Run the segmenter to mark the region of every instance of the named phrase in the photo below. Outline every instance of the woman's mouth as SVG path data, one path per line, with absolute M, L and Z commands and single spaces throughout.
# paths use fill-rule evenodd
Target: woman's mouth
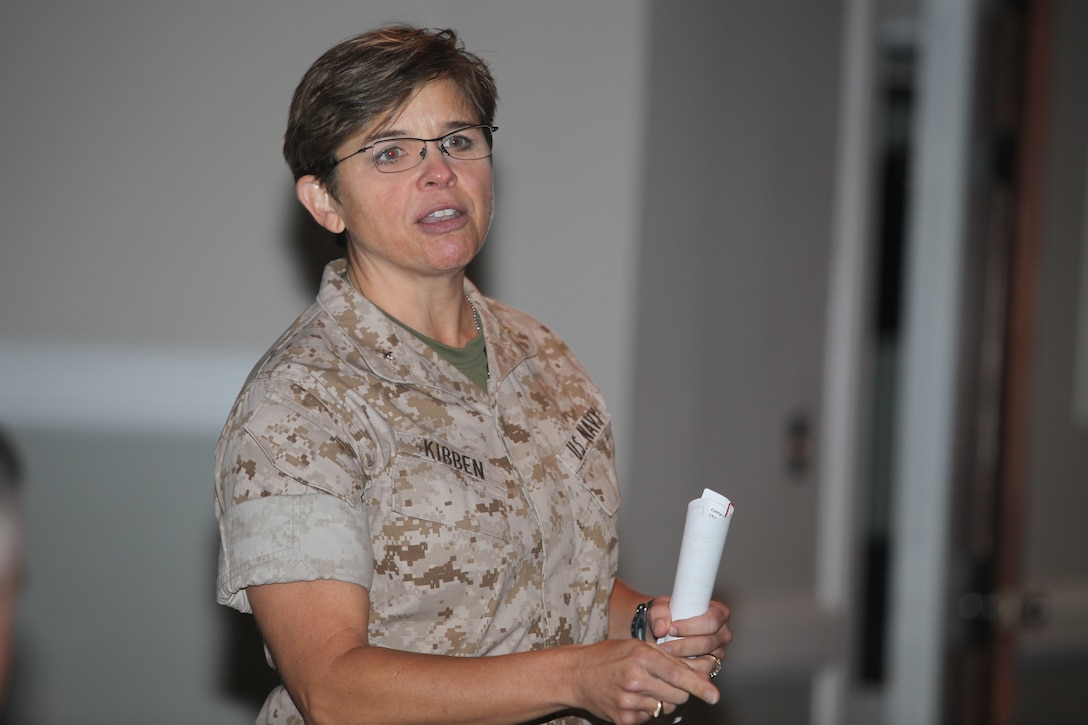
M 443 233 L 457 229 L 464 225 L 468 218 L 464 212 L 456 208 L 449 207 L 436 209 L 420 219 L 418 222 L 428 230 L 434 232 Z

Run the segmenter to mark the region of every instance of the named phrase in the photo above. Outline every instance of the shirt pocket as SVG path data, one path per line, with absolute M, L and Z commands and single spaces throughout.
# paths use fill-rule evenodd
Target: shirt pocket
M 492 467 L 485 459 L 455 448 L 440 440 L 430 437 L 399 433 L 397 439 L 397 454 L 392 466 L 392 510 L 407 517 L 486 536 L 509 545 L 513 539 L 510 527 L 510 497 L 516 493 L 507 486 L 492 480 Z
M 447 445 L 450 462 L 445 463 L 445 452 L 434 448 L 435 440 L 397 433 L 396 453 L 383 473 L 380 487 L 389 486 L 388 511 L 372 529 L 376 573 L 371 594 L 371 640 L 381 646 L 440 654 L 481 655 L 487 648 L 481 644 L 495 615 L 510 604 L 510 582 L 517 581 L 522 567 L 521 547 L 514 540 L 506 488 L 471 474 L 476 470 L 472 460 L 454 463 L 453 448 Z M 429 439 L 440 459 L 435 461 L 420 447 Z

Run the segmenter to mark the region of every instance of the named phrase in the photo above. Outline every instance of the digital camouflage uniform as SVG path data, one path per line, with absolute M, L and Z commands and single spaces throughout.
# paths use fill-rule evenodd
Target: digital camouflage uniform
M 216 510 L 222 539 L 218 583 L 218 601 L 248 613 L 247 585 L 332 578 L 366 586 L 371 599 L 370 644 L 421 653 L 464 656 L 493 655 L 603 640 L 607 635 L 609 597 L 617 565 L 616 513 L 619 503 L 610 423 L 600 392 L 564 343 L 540 322 L 465 285 L 484 330 L 490 376 L 487 393 L 348 285 L 342 259 L 327 266 L 316 303 L 300 316 L 251 373 L 229 417 L 217 449 Z M 259 723 L 302 723 L 283 687 L 270 694 Z

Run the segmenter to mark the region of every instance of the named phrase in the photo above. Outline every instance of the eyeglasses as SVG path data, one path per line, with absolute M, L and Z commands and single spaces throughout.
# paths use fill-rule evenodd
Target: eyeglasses
M 457 129 L 439 137 L 430 139 L 408 138 L 384 139 L 362 148 L 334 162 L 333 167 L 355 156 L 371 150 L 374 165 L 377 170 L 384 173 L 394 173 L 408 170 L 420 164 L 426 156 L 428 143 L 437 142 L 441 152 L 452 159 L 463 160 L 478 160 L 492 156 L 492 135 L 499 127 L 482 124 Z

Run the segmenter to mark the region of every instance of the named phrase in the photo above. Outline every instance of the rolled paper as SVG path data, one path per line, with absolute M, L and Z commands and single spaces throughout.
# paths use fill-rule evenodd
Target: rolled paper
M 709 606 L 724 546 L 734 509 L 729 499 L 710 489 L 704 489 L 702 496 L 689 502 L 672 596 L 670 602 L 670 610 L 673 620 L 687 619 L 705 613 Z M 657 640 L 661 643 L 675 638 L 667 636 Z

